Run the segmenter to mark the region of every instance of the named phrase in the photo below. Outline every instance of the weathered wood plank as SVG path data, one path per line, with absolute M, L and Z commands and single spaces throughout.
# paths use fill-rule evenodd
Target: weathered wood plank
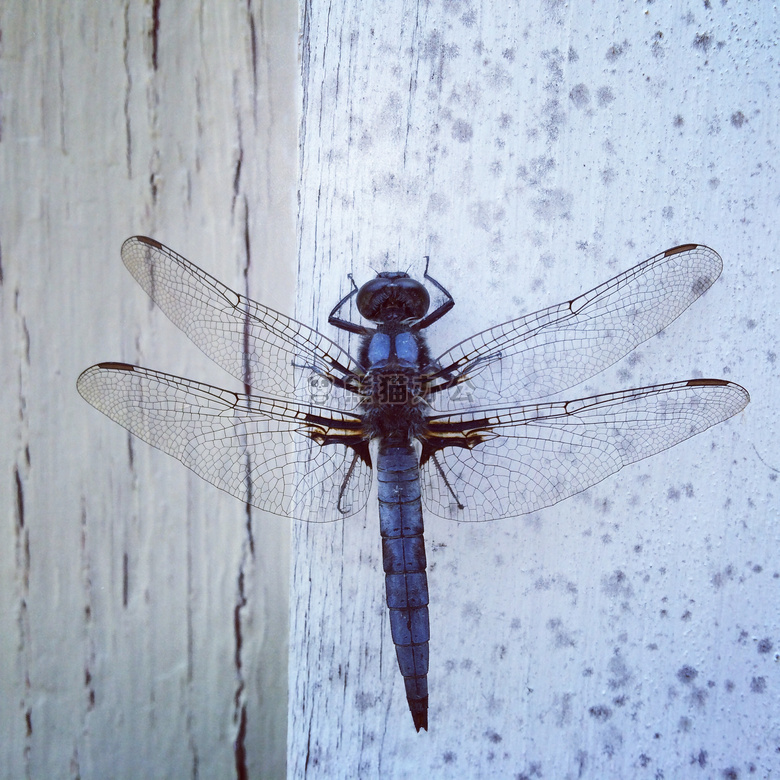
M 0 216 L 2 349 L 2 502 L 0 672 L 2 696 L 0 774 L 6 777 L 277 777 L 285 775 L 289 523 L 259 515 L 201 482 L 176 462 L 135 440 L 86 405 L 74 389 L 79 371 L 100 360 L 126 360 L 232 387 L 236 383 L 209 362 L 149 301 L 120 263 L 121 240 L 134 233 L 155 235 L 236 288 L 286 308 L 292 308 L 296 162 L 297 7 L 290 3 L 207 3 L 187 5 L 159 2 L 5 3 L 0 10 L 2 138 L 0 153 L 3 205 Z

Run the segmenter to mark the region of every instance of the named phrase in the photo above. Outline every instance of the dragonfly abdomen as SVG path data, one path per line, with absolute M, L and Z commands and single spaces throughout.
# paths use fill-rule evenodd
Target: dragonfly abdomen
M 418 459 L 412 442 L 382 439 L 379 444 L 377 464 L 379 508 L 384 568 L 386 575 L 386 597 L 390 616 L 391 630 L 400 670 L 405 680 L 407 699 L 416 729 L 427 728 L 428 690 L 427 685 L 429 628 L 427 583 Z

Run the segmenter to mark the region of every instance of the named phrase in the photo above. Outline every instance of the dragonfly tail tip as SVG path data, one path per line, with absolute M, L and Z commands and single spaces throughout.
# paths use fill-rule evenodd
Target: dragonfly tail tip
M 427 706 L 424 708 L 420 708 L 420 702 L 415 702 L 416 706 L 412 709 L 412 703 L 410 700 L 410 708 L 416 730 L 419 734 L 420 729 L 428 730 L 428 717 Z

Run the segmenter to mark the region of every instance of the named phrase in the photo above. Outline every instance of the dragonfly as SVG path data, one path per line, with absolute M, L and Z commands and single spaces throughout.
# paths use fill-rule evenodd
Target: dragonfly
M 328 522 L 363 512 L 376 480 L 388 614 L 398 663 L 415 729 L 428 729 L 429 614 L 423 512 L 455 521 L 483 521 L 513 517 L 540 510 L 591 487 L 626 465 L 661 452 L 739 413 L 751 400 L 743 386 L 721 379 L 697 378 L 565 400 L 551 398 L 595 375 L 665 328 L 709 288 L 723 270 L 720 255 L 704 245 L 686 244 L 660 253 L 573 299 L 489 328 L 433 357 L 424 332 L 454 307 L 453 296 L 425 270 L 422 283 L 401 271 L 383 271 L 359 287 L 350 275 L 351 288 L 329 313 L 328 324 L 361 340 L 354 355 L 320 332 L 234 291 L 153 238 L 135 236 L 122 244 L 122 261 L 155 303 L 204 353 L 244 385 L 241 393 L 125 363 L 103 362 L 84 370 L 76 386 L 86 401 L 144 441 L 177 458 L 199 476 L 255 508 L 309 522 Z M 361 319 L 356 323 L 341 313 L 354 305 Z

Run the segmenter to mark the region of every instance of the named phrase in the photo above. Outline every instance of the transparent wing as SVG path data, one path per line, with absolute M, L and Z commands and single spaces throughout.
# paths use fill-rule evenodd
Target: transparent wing
M 662 451 L 738 413 L 749 403 L 749 394 L 741 386 L 721 380 L 699 379 L 628 390 L 570 401 L 492 410 L 482 413 L 434 417 L 429 420 L 433 446 L 441 446 L 453 437 L 470 437 L 475 443 L 472 449 L 452 446 L 437 451 L 422 467 L 424 503 L 429 512 L 440 516 L 463 521 L 480 521 L 520 515 L 550 506 L 599 482 L 626 465 Z
M 85 370 L 78 379 L 77 388 L 86 401 L 141 439 L 175 457 L 208 482 L 254 506 L 273 513 L 311 521 L 328 521 L 354 514 L 365 506 L 370 487 L 372 469 L 354 455 L 352 448 L 336 444 L 320 445 L 310 438 L 310 434 L 355 436 L 361 424 L 358 417 L 332 410 L 232 392 L 163 373 L 119 363 L 102 363 Z
M 430 397 L 432 407 L 440 411 L 457 410 L 466 407 L 516 403 L 549 396 L 582 382 L 614 363 L 638 345 L 665 328 L 713 284 L 721 272 L 722 262 L 718 254 L 706 246 L 689 244 L 659 254 L 574 299 L 488 329 L 456 345 L 438 358 L 438 366 L 468 380 L 448 391 Z
M 137 236 L 125 240 L 121 251 L 123 262 L 137 281 L 168 317 L 208 356 L 232 375 L 262 393 L 307 402 L 315 401 L 339 409 L 354 409 L 358 401 L 353 393 L 321 381 L 324 376 L 346 377 L 362 371 L 345 350 L 315 330 L 235 292 L 170 249 L 150 238 Z

